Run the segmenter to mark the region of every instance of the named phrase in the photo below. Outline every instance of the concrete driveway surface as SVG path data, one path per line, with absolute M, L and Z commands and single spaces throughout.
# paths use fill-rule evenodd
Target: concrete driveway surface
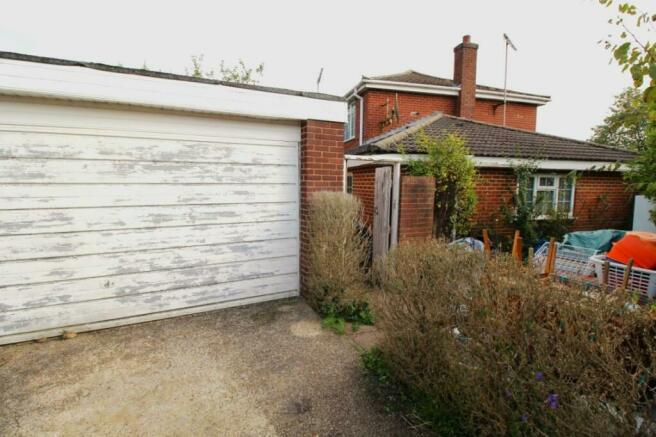
M 390 436 L 412 434 L 398 417 L 384 413 L 369 393 L 359 360 L 359 353 L 349 339 L 321 330 L 318 316 L 301 300 L 285 300 L 81 334 L 69 340 L 52 339 L 44 343 L 33 342 L 0 347 L 0 436 L 83 436 L 100 435 L 123 436 Z

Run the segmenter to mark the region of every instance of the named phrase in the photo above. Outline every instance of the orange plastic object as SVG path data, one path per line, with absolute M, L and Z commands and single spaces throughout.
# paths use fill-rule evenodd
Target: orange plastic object
M 626 234 L 623 238 L 613 244 L 613 246 L 606 256 L 613 260 L 624 264 L 628 263 L 629 259 L 633 258 L 635 267 L 653 270 L 656 270 L 656 234 L 645 232 L 632 232 Z

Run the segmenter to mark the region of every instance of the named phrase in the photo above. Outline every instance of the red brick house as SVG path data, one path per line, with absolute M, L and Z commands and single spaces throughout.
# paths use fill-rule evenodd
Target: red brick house
M 345 97 L 348 103 L 348 119 L 345 129 L 344 149 L 348 167 L 347 188 L 363 201 L 367 224 L 374 224 L 378 213 L 374 207 L 377 168 L 391 167 L 389 243 L 429 235 L 432 224 L 431 187 L 419 187 L 420 182 L 403 176 L 403 160 L 421 153 L 413 139 L 420 129 L 437 138 L 452 131 L 465 138 L 478 171 L 477 193 L 478 202 L 473 220 L 474 229 L 487 228 L 504 235 L 513 231 L 502 218 L 501 207 L 510 201 L 517 184 L 512 167 L 523 161 L 530 160 L 537 163 L 539 170 L 533 181 L 533 195 L 547 201 L 550 207 L 570 215 L 572 229 L 628 228 L 631 220 L 633 196 L 622 181 L 621 167 L 616 171 L 594 170 L 618 162 L 625 162 L 633 158 L 633 154 L 604 146 L 535 132 L 538 107 L 549 102 L 550 98 L 546 96 L 484 86 L 476 83 L 476 58 L 478 47 L 465 35 L 462 43 L 454 48 L 454 79 L 445 79 L 411 71 L 386 76 L 364 77 Z M 580 176 L 571 184 L 565 176 L 574 169 Z M 401 145 L 406 154 L 399 154 Z

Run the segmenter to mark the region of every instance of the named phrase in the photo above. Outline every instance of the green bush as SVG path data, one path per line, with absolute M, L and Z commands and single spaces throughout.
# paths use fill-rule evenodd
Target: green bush
M 322 316 L 337 316 L 349 321 L 366 323 L 370 315 L 370 308 L 364 299 L 362 290 L 366 289 L 367 272 L 369 259 L 369 243 L 364 226 L 361 224 L 362 208 L 359 200 L 349 194 L 332 192 L 319 192 L 311 198 L 309 228 L 309 259 L 308 286 L 310 302 Z
M 438 242 L 399 246 L 389 254 L 380 274 L 382 297 L 376 310 L 377 324 L 384 334 L 380 354 L 394 380 L 416 399 L 424 399 L 414 408 L 442 434 L 521 435 L 625 435 L 649 433 L 648 425 L 645 421 L 638 430 L 635 417 L 649 418 L 655 386 L 656 330 L 648 308 L 628 306 L 624 294 L 592 294 L 549 282 L 543 282 L 525 268 L 507 257 L 490 257 L 450 248 Z
M 469 157 L 470 152 L 466 146 L 466 142 L 461 136 L 452 133 L 436 139 L 421 131 L 415 135 L 419 147 L 425 154 L 425 159 L 411 159 L 407 161 L 407 171 L 414 176 L 435 176 L 435 181 L 434 236 L 451 238 L 453 234 L 464 235 L 468 233 L 476 202 L 475 186 L 476 170 L 474 165 Z

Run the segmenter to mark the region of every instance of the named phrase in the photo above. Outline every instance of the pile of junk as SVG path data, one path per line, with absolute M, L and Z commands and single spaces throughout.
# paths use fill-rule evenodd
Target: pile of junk
M 554 239 L 543 243 L 536 248 L 529 248 L 528 262 L 542 275 L 551 277 L 561 282 L 582 284 L 587 288 L 597 288 L 607 290 L 622 290 L 635 294 L 640 303 L 652 302 L 656 296 L 656 233 L 636 231 L 624 231 L 609 229 L 604 230 L 571 232 L 565 235 L 560 243 Z M 483 241 L 469 237 L 457 240 L 450 244 L 461 246 L 468 250 L 491 252 L 491 246 L 486 230 L 483 230 Z M 511 255 L 521 261 L 522 257 L 521 238 L 516 230 Z
M 610 290 L 623 290 L 636 294 L 640 301 L 644 303 L 652 301 L 656 296 L 656 233 L 633 231 L 624 231 L 609 229 L 602 230 L 573 232 L 564 235 L 563 242 L 546 242 L 535 251 L 532 263 L 542 274 L 551 275 L 564 282 L 577 282 L 592 287 L 598 287 Z

